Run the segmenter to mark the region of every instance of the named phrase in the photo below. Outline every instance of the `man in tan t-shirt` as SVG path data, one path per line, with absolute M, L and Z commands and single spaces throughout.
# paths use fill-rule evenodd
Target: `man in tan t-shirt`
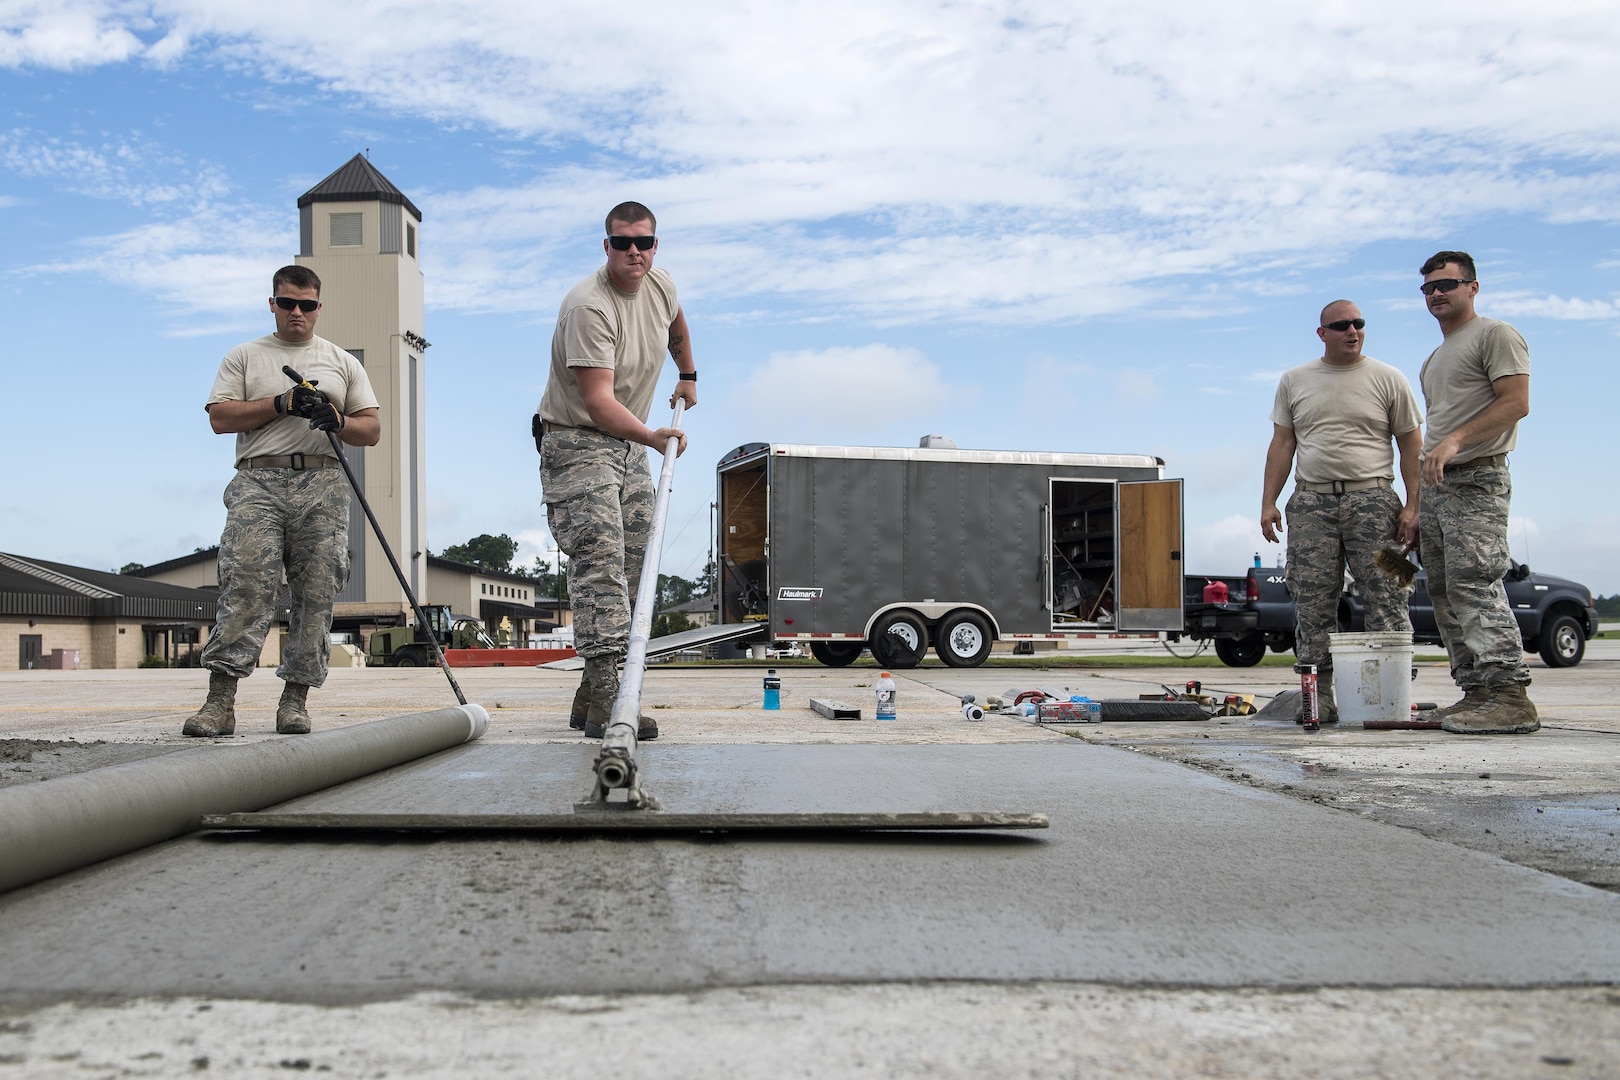
M 218 614 L 200 661 L 210 672 L 208 699 L 182 726 L 185 736 L 232 735 L 237 681 L 252 674 L 272 622 L 283 576 L 291 591 L 288 639 L 276 674 L 285 681 L 276 716 L 276 731 L 283 734 L 308 734 L 307 691 L 326 681 L 332 606 L 349 576 L 348 518 L 351 492 L 326 433 L 351 446 L 375 446 L 380 436 L 378 404 L 363 368 L 351 354 L 313 333 L 321 307 L 319 278 L 305 266 L 289 265 L 275 272 L 269 304 L 276 332 L 233 348 L 222 361 L 205 407 L 215 433 L 236 435 L 233 458 L 237 470 L 224 495 L 227 519 L 219 550 Z M 319 389 L 296 386 L 282 370 L 286 365 Z
M 1452 675 L 1465 697 L 1440 711 L 1443 729 L 1459 734 L 1522 734 L 1539 730 L 1539 717 L 1525 690 L 1530 681 L 1519 632 L 1502 580 L 1511 564 L 1507 533 L 1512 487 L 1506 454 L 1516 446 L 1516 424 L 1529 412 L 1529 359 L 1526 341 L 1510 324 L 1478 316 L 1473 306 L 1480 287 L 1474 262 L 1465 251 L 1441 251 L 1422 264 L 1422 293 L 1443 334 L 1443 343 L 1427 358 L 1419 375 L 1428 409 L 1422 472 L 1421 551 L 1438 628 L 1449 653 Z
M 670 274 L 652 265 L 658 247 L 654 214 L 640 203 L 624 202 L 606 217 L 605 265 L 574 287 L 561 304 L 552 340 L 549 377 L 536 414 L 542 489 L 552 536 L 571 560 L 568 581 L 576 650 L 586 664 L 569 723 L 594 738 L 602 737 L 619 689 L 619 667 L 627 653 L 633 605 L 649 532 L 654 498 L 646 447 L 664 450 L 670 438 L 678 438 L 677 453 L 685 452 L 686 436 L 674 427 L 648 428 L 647 421 L 666 350 L 680 372 L 672 399 L 696 406 L 696 371 L 687 327 Z M 638 738 L 657 738 L 657 726 L 649 717 L 640 717 Z
M 1297 455 L 1295 491 L 1287 505 L 1287 584 L 1296 604 L 1295 653 L 1300 665 L 1316 665 L 1323 723 L 1337 722 L 1328 634 L 1335 631 L 1346 566 L 1354 577 L 1364 604 L 1366 630 L 1411 632 L 1407 589 L 1376 569 L 1375 555 L 1393 541 L 1412 542 L 1418 531 L 1420 417 L 1411 385 L 1397 369 L 1362 354 L 1365 322 L 1356 304 L 1338 299 L 1322 309 L 1316 334 L 1325 347 L 1322 358 L 1286 371 L 1280 380 L 1272 413 L 1274 432 L 1265 463 L 1261 524 L 1264 539 L 1275 544 L 1283 517 L 1276 504 Z M 1392 441 L 1398 449 L 1405 502 L 1393 490 L 1395 463 Z

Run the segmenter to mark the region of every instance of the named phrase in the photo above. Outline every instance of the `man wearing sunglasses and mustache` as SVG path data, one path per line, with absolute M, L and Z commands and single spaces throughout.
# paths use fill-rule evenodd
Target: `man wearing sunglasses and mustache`
M 1538 712 L 1525 691 L 1530 680 L 1519 631 L 1501 580 L 1511 564 L 1507 532 L 1512 488 L 1507 455 L 1516 445 L 1516 424 L 1529 412 L 1529 358 L 1526 340 L 1510 324 L 1476 315 L 1474 305 L 1479 289 L 1475 263 L 1465 251 L 1441 251 L 1422 264 L 1422 293 L 1445 338 L 1424 363 L 1420 375 L 1427 411 L 1423 455 L 1422 554 L 1438 628 L 1449 653 L 1452 676 L 1465 697 L 1438 712 L 1446 732 L 1477 734 L 1523 734 L 1539 730 Z
M 1347 565 L 1364 600 L 1367 631 L 1411 631 L 1407 588 L 1376 569 L 1375 554 L 1394 540 L 1410 543 L 1418 536 L 1421 418 L 1411 386 L 1398 369 L 1362 354 L 1365 322 L 1357 305 L 1340 299 L 1323 308 L 1316 333 L 1325 346 L 1322 358 L 1284 372 L 1272 408 L 1274 435 L 1266 457 L 1261 522 L 1264 539 L 1275 544 L 1284 517 L 1275 505 L 1297 454 L 1298 464 L 1294 493 L 1287 503 L 1287 581 L 1296 609 L 1295 651 L 1298 663 L 1317 665 L 1321 722 L 1337 723 L 1328 635 L 1334 630 Z M 1398 449 L 1405 502 L 1393 490 L 1395 463 L 1392 441 Z
M 378 403 L 362 365 L 349 353 L 313 333 L 321 306 L 319 278 L 305 266 L 287 265 L 274 273 L 269 304 L 276 333 L 239 345 L 224 356 L 206 406 L 215 433 L 235 433 L 236 474 L 225 490 L 226 524 L 220 545 L 218 614 L 200 661 L 211 672 L 207 702 L 182 726 L 185 736 L 212 737 L 234 733 L 236 683 L 253 672 L 274 617 L 283 575 L 292 592 L 288 639 L 276 674 L 285 681 L 275 720 L 278 734 L 308 734 L 307 692 L 326 681 L 332 606 L 349 576 L 349 487 L 325 433 L 330 430 L 350 446 L 372 446 L 379 440 Z M 293 386 L 282 367 L 291 366 L 319 389 Z
M 574 287 L 562 301 L 552 341 L 549 378 L 535 417 L 543 494 L 551 534 L 571 560 L 568 581 L 576 650 L 586 665 L 570 714 L 570 724 L 592 738 L 601 738 L 619 689 L 620 666 L 628 651 L 632 607 L 650 529 L 654 496 L 646 447 L 663 451 L 670 437 L 678 438 L 677 453 L 685 452 L 686 436 L 674 427 L 648 428 L 647 421 L 667 351 L 680 373 L 670 405 L 682 398 L 688 409 L 696 406 L 696 371 L 688 330 L 671 275 L 652 266 L 657 249 L 656 220 L 647 206 L 627 201 L 606 215 L 605 265 Z M 657 738 L 657 723 L 643 715 L 637 736 L 643 740 Z

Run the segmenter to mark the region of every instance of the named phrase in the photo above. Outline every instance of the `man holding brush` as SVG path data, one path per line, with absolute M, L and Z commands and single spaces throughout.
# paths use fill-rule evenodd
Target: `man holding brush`
M 1271 416 L 1275 427 L 1265 464 L 1261 527 L 1264 539 L 1275 544 L 1284 518 L 1276 503 L 1298 457 L 1295 491 L 1287 504 L 1287 583 L 1296 607 L 1295 653 L 1299 663 L 1317 666 L 1321 722 L 1334 723 L 1338 718 L 1332 687 L 1332 663 L 1328 635 L 1334 632 L 1346 566 L 1357 582 L 1365 607 L 1365 628 L 1370 631 L 1411 631 L 1406 585 L 1376 569 L 1377 552 L 1393 543 L 1414 544 L 1418 534 L 1421 416 L 1410 384 L 1397 369 L 1362 354 L 1365 321 L 1354 302 L 1336 299 L 1322 310 L 1316 334 L 1325 347 L 1321 358 L 1286 371 L 1280 380 Z M 1397 448 L 1405 501 L 1393 491 Z
M 1439 712 L 1447 732 L 1470 734 L 1526 734 L 1540 729 L 1537 710 L 1526 694 L 1530 678 L 1519 631 L 1501 579 L 1511 563 L 1507 535 L 1512 483 L 1506 455 L 1515 448 L 1517 423 L 1529 413 L 1529 356 L 1526 341 L 1510 324 L 1476 315 L 1475 300 L 1480 288 L 1474 261 L 1465 251 L 1440 251 L 1423 263 L 1421 292 L 1444 337 L 1419 372 L 1427 407 L 1427 431 L 1423 451 L 1422 552 L 1438 628 L 1449 653 L 1451 673 L 1465 697 Z

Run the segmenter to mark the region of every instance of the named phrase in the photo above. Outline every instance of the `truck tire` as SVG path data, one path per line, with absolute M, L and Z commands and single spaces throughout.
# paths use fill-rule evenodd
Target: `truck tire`
M 1568 614 L 1560 613 L 1553 616 L 1543 627 L 1538 639 L 1540 657 L 1550 667 L 1571 667 L 1579 664 L 1584 656 L 1585 636 L 1579 621 Z
M 1257 665 L 1267 652 L 1264 637 L 1256 632 L 1240 638 L 1218 638 L 1215 642 L 1215 651 L 1220 660 L 1228 666 L 1239 667 L 1251 667 Z
M 831 667 L 846 667 L 854 663 L 862 653 L 864 646 L 861 642 L 829 642 L 817 641 L 811 643 L 810 648 L 813 657 L 822 664 Z
M 940 625 L 935 636 L 935 651 L 945 665 L 956 669 L 980 666 L 991 653 L 993 639 L 989 625 L 981 615 L 971 611 L 961 611 L 950 614 Z
M 420 666 L 417 656 L 414 653 L 406 652 L 400 654 L 394 662 L 394 666 L 405 668 L 412 668 Z
M 881 618 L 874 627 L 870 645 L 874 657 L 884 668 L 901 669 L 916 668 L 928 648 L 928 636 L 926 627 L 918 616 L 908 611 L 895 611 Z

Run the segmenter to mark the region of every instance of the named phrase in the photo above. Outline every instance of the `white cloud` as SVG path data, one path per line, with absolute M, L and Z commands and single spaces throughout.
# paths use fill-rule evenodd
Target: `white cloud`
M 184 203 L 202 206 L 223 196 L 229 189 L 222 170 L 210 164 L 192 165 L 180 155 L 137 134 L 105 139 L 98 147 L 29 129 L 16 128 L 0 133 L 0 165 L 19 176 L 51 180 L 54 187 L 96 197 L 119 199 L 140 206 Z
M 268 295 L 268 270 L 288 262 L 288 252 L 296 250 L 296 236 L 290 227 L 279 227 L 258 211 L 231 211 L 212 207 L 176 221 L 149 224 L 119 234 L 80 242 L 81 255 L 27 269 L 34 273 L 92 273 L 149 296 L 163 296 L 169 306 L 162 311 L 166 318 L 176 312 L 208 317 L 209 325 L 177 323 L 168 330 L 173 337 L 266 326 L 263 298 Z
M 1417 19 L 1393 0 L 1325 9 L 1226 4 L 1219 19 L 1191 18 L 1177 2 L 942 6 L 919 0 L 834 0 L 814 6 L 665 3 L 624 20 L 582 0 L 543 5 L 483 0 L 378 0 L 362 5 L 165 0 L 133 4 L 71 2 L 0 9 L 0 63 L 69 66 L 120 62 L 221 65 L 452 126 L 480 126 L 571 160 L 501 186 L 414 195 L 431 213 L 432 304 L 472 311 L 540 311 L 578 274 L 575 248 L 604 204 L 631 185 L 659 211 L 686 294 L 746 313 L 783 298 L 877 322 L 1058 323 L 1135 310 L 1188 317 L 1296 286 L 1275 268 L 1318 267 L 1379 239 L 1439 236 L 1492 213 L 1524 213 L 1562 222 L 1620 218 L 1620 178 L 1603 166 L 1620 151 L 1620 115 L 1587 104 L 1619 96 L 1620 23 L 1580 6 L 1527 11 L 1507 0 L 1471 4 L 1467 32 Z M 1198 274 L 1209 279 L 1205 293 L 1164 304 L 1162 282 Z
M 1539 317 L 1561 320 L 1607 320 L 1620 318 L 1620 305 L 1612 301 L 1565 298 L 1552 294 L 1541 296 L 1518 292 L 1490 295 L 1488 305 L 1490 314 L 1508 317 L 1519 316 Z
M 68 69 L 118 62 L 138 55 L 145 47 L 128 26 L 141 18 L 136 5 L 70 0 L 45 0 L 38 2 L 12 0 L 0 5 L 0 67 L 37 67 Z
M 954 392 L 933 363 L 917 350 L 876 344 L 774 354 L 748 376 L 740 397 L 754 426 L 773 432 L 773 441 L 854 442 L 864 445 L 883 445 L 894 439 L 916 438 L 921 427 L 933 430 Z

